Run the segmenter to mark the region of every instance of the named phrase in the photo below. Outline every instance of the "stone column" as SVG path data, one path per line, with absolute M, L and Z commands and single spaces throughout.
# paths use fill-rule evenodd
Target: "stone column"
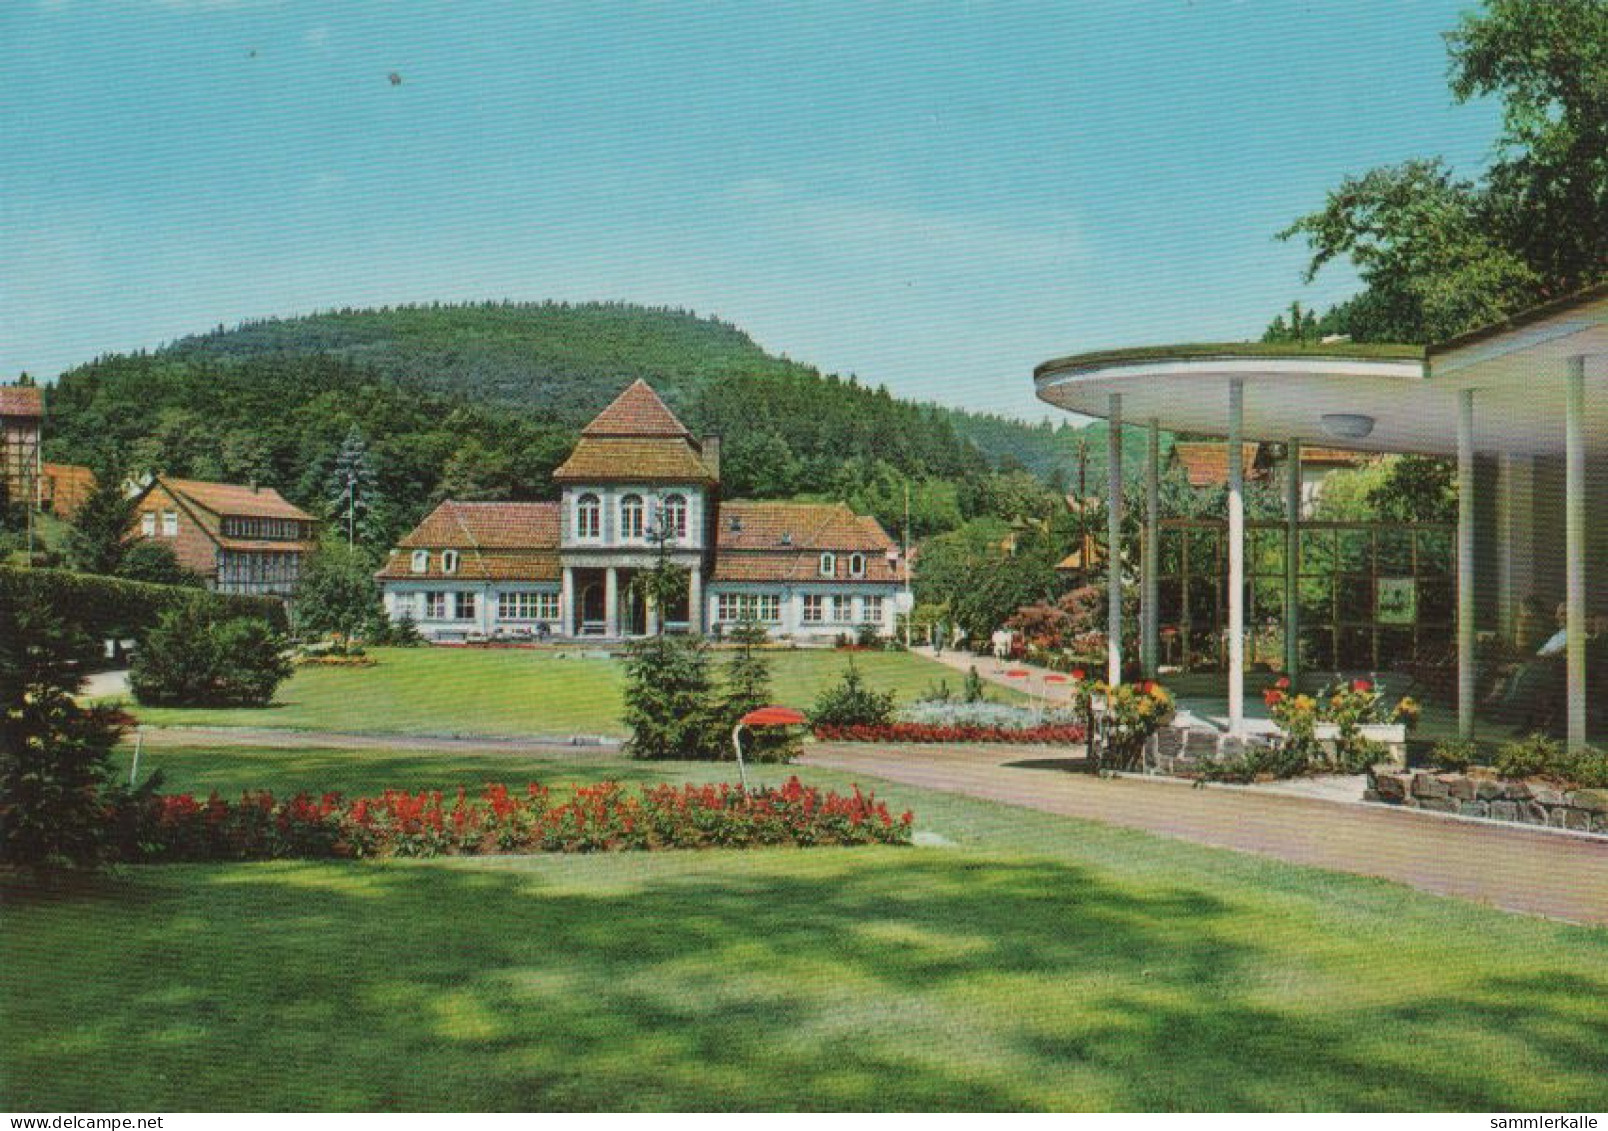
M 704 630 L 703 591 L 701 565 L 695 565 L 690 570 L 688 582 L 688 603 L 689 631 L 694 634 L 701 634 Z
M 619 612 L 618 572 L 616 567 L 611 566 L 606 569 L 605 594 L 605 637 L 616 638 L 620 635 Z
M 562 570 L 560 615 L 561 619 L 560 636 L 577 636 L 579 616 L 575 605 L 576 597 L 573 567 L 565 566 Z

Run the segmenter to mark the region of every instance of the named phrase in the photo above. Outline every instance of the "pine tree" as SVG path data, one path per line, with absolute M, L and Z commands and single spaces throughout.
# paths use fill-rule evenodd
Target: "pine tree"
M 331 476 L 330 512 L 343 520 L 349 546 L 360 539 L 367 540 L 372 532 L 372 517 L 378 498 L 377 477 L 361 431 L 354 424 L 349 430 L 336 456 Z
M 121 471 L 113 465 L 97 469 L 94 486 L 73 516 L 73 526 L 68 539 L 68 557 L 74 568 L 83 572 L 107 575 L 120 574 L 126 551 L 126 539 L 133 521 L 136 500 L 125 492 Z
M 627 650 L 624 722 L 631 734 L 625 748 L 627 755 L 640 759 L 704 760 L 720 757 L 721 740 L 717 716 L 712 708 L 707 645 L 698 637 L 657 635 L 634 640 Z
M 722 692 L 717 712 L 720 735 L 728 735 L 745 714 L 772 703 L 771 665 L 760 649 L 769 638 L 765 628 L 756 622 L 744 620 L 730 632 L 730 638 L 737 648 L 723 671 Z M 784 728 L 769 728 L 745 734 L 745 757 L 754 762 L 788 762 L 798 753 L 798 738 Z M 734 756 L 734 752 L 723 744 L 722 757 Z

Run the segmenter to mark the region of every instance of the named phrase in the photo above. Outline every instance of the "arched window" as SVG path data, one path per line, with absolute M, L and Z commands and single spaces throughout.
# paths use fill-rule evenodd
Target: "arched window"
M 821 577 L 834 577 L 836 573 L 836 555 L 829 552 L 821 554 L 819 562 L 819 572 Z
M 865 576 L 865 566 L 866 562 L 865 555 L 860 553 L 853 553 L 849 559 L 849 573 L 851 577 L 859 578 Z
M 623 496 L 620 503 L 621 537 L 629 539 L 639 539 L 643 537 L 644 529 L 644 502 L 642 496 L 634 494 Z
M 429 550 L 413 550 L 411 557 L 411 572 L 421 574 L 427 572 L 429 567 Z
M 576 520 L 577 538 L 598 538 L 601 534 L 601 505 L 598 496 L 594 494 L 584 494 L 577 500 Z
M 443 550 L 441 556 L 442 571 L 446 574 L 452 574 L 458 571 L 460 556 L 456 550 Z
M 679 494 L 670 494 L 663 499 L 663 521 L 666 535 L 673 538 L 685 538 L 687 534 L 687 526 L 688 506 L 686 496 Z

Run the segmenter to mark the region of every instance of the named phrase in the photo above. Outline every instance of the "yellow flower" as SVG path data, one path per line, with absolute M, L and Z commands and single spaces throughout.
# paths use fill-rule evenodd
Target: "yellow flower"
M 1294 707 L 1299 710 L 1305 711 L 1314 709 L 1316 705 L 1315 700 L 1308 696 L 1303 694 L 1296 697 L 1294 701 Z

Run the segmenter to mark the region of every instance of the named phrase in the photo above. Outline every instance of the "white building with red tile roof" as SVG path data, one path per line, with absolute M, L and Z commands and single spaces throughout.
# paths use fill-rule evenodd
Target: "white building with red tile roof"
M 780 638 L 836 637 L 868 624 L 890 634 L 904 571 L 897 545 L 877 521 L 839 504 L 721 501 L 718 438 L 696 439 L 646 383 L 637 380 L 583 430 L 574 452 L 553 474 L 561 494 L 559 502 L 443 502 L 402 540 L 378 575 L 392 619 L 410 618 L 427 638 L 443 641 L 547 636 L 616 639 L 658 631 L 718 632 L 752 619 Z M 664 610 L 652 608 L 631 582 L 658 562 L 661 552 L 689 571 L 687 596 Z

